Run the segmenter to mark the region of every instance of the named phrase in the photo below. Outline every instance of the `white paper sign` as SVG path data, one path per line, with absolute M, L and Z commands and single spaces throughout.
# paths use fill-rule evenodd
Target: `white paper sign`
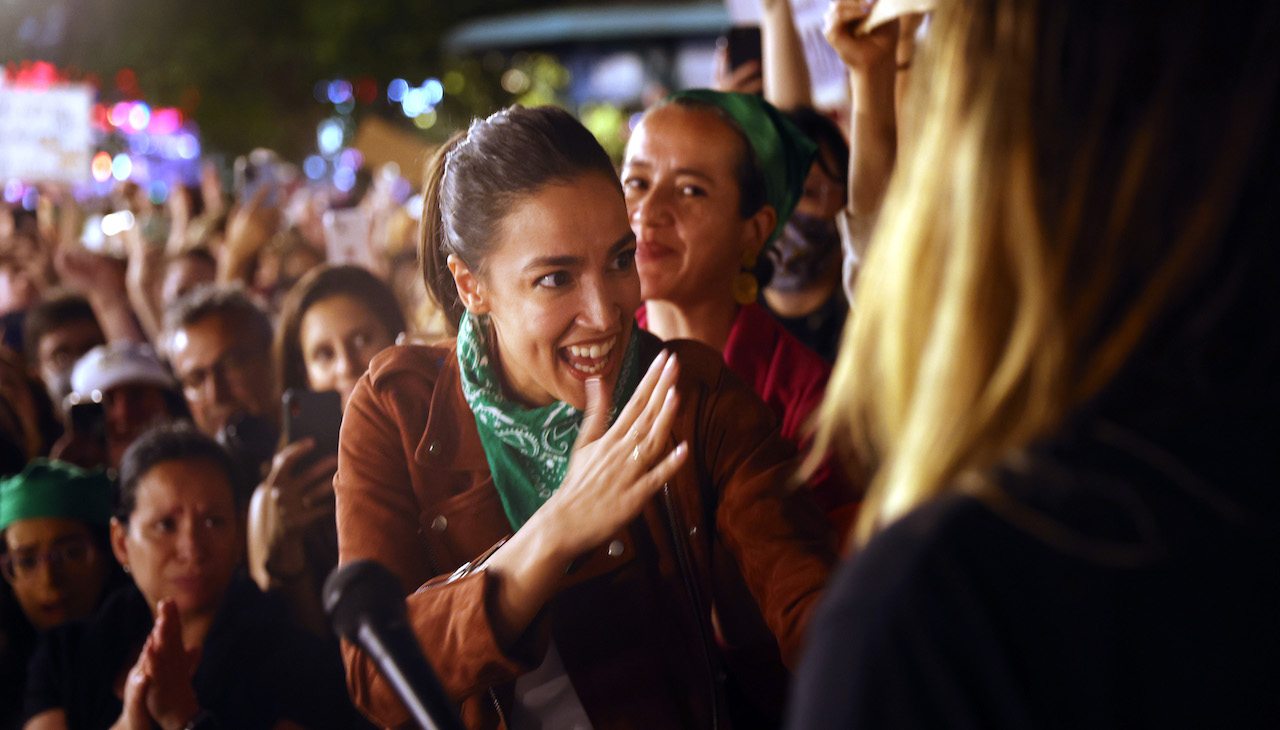
M 73 85 L 44 90 L 21 89 L 10 86 L 0 87 L 0 182 L 15 179 L 31 183 L 44 182 L 82 183 L 90 180 L 90 166 L 93 149 L 90 123 L 93 89 L 86 85 Z
M 823 17 L 830 0 L 790 0 L 795 27 L 800 39 L 809 70 L 814 104 L 819 108 L 834 108 L 844 106 L 848 101 L 846 70 L 842 61 L 826 40 L 823 31 Z M 761 20 L 761 9 L 759 0 L 726 0 L 726 9 L 732 23 L 736 25 L 758 25 Z

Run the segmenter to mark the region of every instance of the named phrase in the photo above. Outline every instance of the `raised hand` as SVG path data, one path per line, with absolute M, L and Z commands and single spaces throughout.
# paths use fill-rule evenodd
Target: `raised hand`
M 574 556 L 596 547 L 637 516 L 647 501 L 675 472 L 687 455 L 687 444 L 682 443 L 667 452 L 667 439 L 678 405 L 678 398 L 674 388 L 679 370 L 675 358 L 664 352 L 655 360 L 612 426 L 608 424 L 611 400 L 599 378 L 587 381 L 587 411 L 565 480 L 543 509 L 566 518 L 563 538 L 569 555 Z
M 668 435 L 679 403 L 674 388 L 678 374 L 675 359 L 665 353 L 657 357 L 611 428 L 608 424 L 611 402 L 600 380 L 587 381 L 587 410 L 566 477 L 558 490 L 490 560 L 487 570 L 496 575 L 498 586 L 491 615 L 499 642 L 506 646 L 515 642 L 556 590 L 572 560 L 605 541 L 638 515 L 645 504 L 688 458 L 688 444 L 682 443 L 667 451 Z
M 875 1 L 859 0 L 832 0 L 824 16 L 824 36 L 851 72 L 858 73 L 868 72 L 884 64 L 894 64 L 898 35 L 898 20 L 891 21 L 878 27 L 870 33 L 860 34 L 857 28 L 870 14 Z
M 721 91 L 754 94 L 762 93 L 764 87 L 763 70 L 760 62 L 754 60 L 748 61 L 731 70 L 728 65 L 728 48 L 726 44 L 721 44 L 716 47 L 714 65 L 714 89 Z

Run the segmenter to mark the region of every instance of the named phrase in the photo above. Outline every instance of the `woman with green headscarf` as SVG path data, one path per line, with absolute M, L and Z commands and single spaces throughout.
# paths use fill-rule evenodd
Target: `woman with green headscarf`
M 806 422 L 825 392 L 831 366 L 792 335 L 756 300 L 772 269 L 764 250 L 778 238 L 797 203 L 818 148 L 778 110 L 757 95 L 699 89 L 677 92 L 648 111 L 637 126 L 627 148 L 622 177 L 631 226 L 637 240 L 636 262 L 645 304 L 638 313 L 639 324 L 664 340 L 692 338 L 721 351 L 729 368 L 753 388 L 780 420 L 783 436 L 803 449 L 807 445 Z M 839 532 L 846 533 L 856 509 L 856 496 L 848 480 L 825 465 L 812 475 L 806 484 Z
M 562 109 L 513 107 L 478 121 L 438 150 L 426 177 L 421 250 L 425 278 L 432 295 L 460 325 L 456 344 L 391 347 L 376 357 L 350 397 L 344 417 L 335 482 L 340 563 L 371 558 L 389 567 L 407 596 L 408 624 L 469 727 L 728 728 L 740 717 L 761 718 L 758 706 L 781 696 L 787 684 L 783 664 L 793 659 L 833 558 L 834 536 L 806 492 L 791 488 L 796 450 L 779 435 L 774 415 L 725 365 L 719 353 L 697 342 L 663 342 L 634 324 L 641 297 L 623 191 L 611 160 L 585 127 Z M 400 726 L 411 719 L 369 655 L 348 644 L 344 648 L 349 688 L 359 707 L 384 726 Z M 772 646 L 770 681 L 739 661 L 715 633 L 724 625 L 759 627 Z
M 4 581 L 0 598 L 0 729 L 19 727 L 27 663 L 36 646 L 36 633 L 92 614 L 109 585 L 126 581 L 108 546 L 107 529 L 111 507 L 111 485 L 104 471 L 88 471 L 57 461 L 38 459 L 29 462 L 22 472 L 0 481 L 0 568 Z

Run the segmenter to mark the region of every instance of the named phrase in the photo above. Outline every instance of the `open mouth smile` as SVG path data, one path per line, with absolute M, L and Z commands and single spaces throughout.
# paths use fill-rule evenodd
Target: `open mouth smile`
M 611 359 L 610 355 L 619 339 L 615 336 L 601 342 L 578 345 L 570 345 L 561 349 L 562 357 L 568 364 L 575 375 L 586 376 L 600 375 L 607 370 Z

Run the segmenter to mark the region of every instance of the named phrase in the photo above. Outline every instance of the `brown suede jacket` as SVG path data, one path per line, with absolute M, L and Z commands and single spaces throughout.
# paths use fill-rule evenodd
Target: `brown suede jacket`
M 471 413 L 463 396 L 456 353 L 451 347 L 398 346 L 380 354 L 358 385 L 345 412 L 335 486 L 341 563 L 366 558 L 378 560 L 400 577 L 406 594 L 411 627 L 469 727 L 502 727 L 509 712 L 514 679 L 538 666 L 552 635 L 584 708 L 596 728 L 711 727 L 713 712 L 728 727 L 725 682 L 735 645 L 751 645 L 767 627 L 788 666 L 795 661 L 803 631 L 835 559 L 833 534 L 805 491 L 791 486 L 797 463 L 771 412 L 710 347 L 688 341 L 665 343 L 639 331 L 645 365 L 665 346 L 678 355 L 680 408 L 668 445 L 688 440 L 691 459 L 627 528 L 572 564 L 558 593 L 514 647 L 498 644 L 489 619 L 493 585 L 487 571 L 464 568 L 511 533 Z M 400 726 L 410 719 L 372 662 L 354 646 L 343 644 L 349 688 L 358 706 L 383 726 Z

